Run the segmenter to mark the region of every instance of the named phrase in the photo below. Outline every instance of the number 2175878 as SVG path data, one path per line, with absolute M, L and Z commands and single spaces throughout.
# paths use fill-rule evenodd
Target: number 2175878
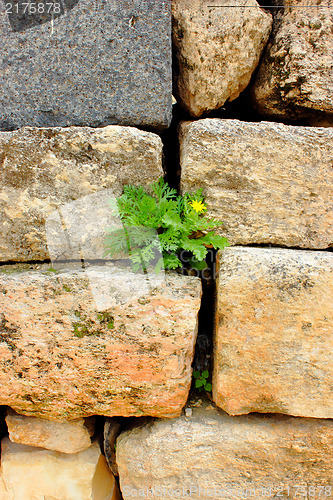
M 46 3 L 38 2 L 24 2 L 20 3 L 15 3 L 17 4 L 7 3 L 5 5 L 5 12 L 8 14 L 19 14 L 23 15 L 44 14 L 60 14 L 62 6 L 60 2 L 44 2 Z

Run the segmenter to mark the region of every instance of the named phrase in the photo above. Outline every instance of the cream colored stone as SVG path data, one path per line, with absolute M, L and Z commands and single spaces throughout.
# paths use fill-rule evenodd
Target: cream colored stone
M 22 416 L 10 410 L 6 417 L 6 422 L 8 427 L 9 437 L 12 442 L 19 443 L 31 446 L 39 447 L 64 453 L 76 453 L 85 449 L 91 446 L 91 434 L 85 424 L 84 418 L 65 422 L 53 422 L 43 419 L 32 417 Z
M 118 486 L 112 473 L 108 467 L 105 457 L 102 455 L 100 455 L 99 459 L 93 480 L 92 487 L 93 495 L 92 500 L 123 500 L 119 490 Z
M 333 245 L 333 200 L 332 196 L 333 174 L 333 131 L 329 129 L 308 127 L 297 127 L 268 122 L 250 123 L 234 120 L 206 119 L 190 123 L 186 122 L 181 125 L 180 133 L 181 155 L 181 192 L 202 188 L 208 208 L 207 214 L 224 223 L 219 231 L 232 245 L 239 244 L 243 245 L 264 243 L 284 246 L 319 249 L 324 249 Z
M 295 250 L 233 247 L 221 252 L 218 288 L 217 328 L 214 349 L 213 398 L 217 405 L 230 414 L 237 415 L 252 412 L 274 412 L 306 417 L 333 418 L 333 393 L 332 389 L 333 371 L 333 253 Z
M 272 23 L 271 15 L 259 7 L 258 3 L 254 0 L 236 0 L 232 3 L 237 7 L 229 8 L 227 0 L 172 0 L 173 30 L 173 41 L 175 58 L 177 66 L 174 73 L 175 89 L 177 100 L 192 116 L 200 116 L 204 113 L 221 107 L 227 100 L 233 100 L 243 91 L 250 81 L 251 76 L 257 65 L 262 52 L 268 39 Z
M 252 498 L 256 500 L 264 500 L 282 497 L 286 499 L 309 498 L 320 500 L 323 494 L 327 499 L 333 495 L 331 479 L 333 446 L 333 421 L 274 416 L 251 416 L 231 417 L 215 408 L 193 408 L 193 415 L 189 418 L 184 416 L 171 420 L 159 420 L 121 434 L 117 441 L 117 458 L 120 475 L 120 484 L 124 500 L 136 498 L 140 498 L 195 500 L 214 498 L 218 500 L 228 500 Z
M 6 408 L 0 406 L 0 442 L 2 438 L 2 437 L 7 434 L 7 427 L 5 422 Z M 1 289 L 0 292 L 1 294 Z
M 77 271 L 47 272 L 48 266 L 39 266 L 39 270 L 21 271 L 19 266 L 6 266 L 0 270 L 0 355 L 0 404 L 9 406 L 21 414 L 61 421 L 92 415 L 119 416 L 143 416 L 173 417 L 179 415 L 186 402 L 191 382 L 191 368 L 197 331 L 197 317 L 201 302 L 201 284 L 199 278 L 170 273 L 147 280 L 148 275 L 139 275 L 115 266 L 93 266 Z
M 258 111 L 263 115 L 296 119 L 302 117 L 315 117 L 325 119 L 325 113 L 330 114 L 332 121 L 333 107 L 333 87 L 332 76 L 333 54 L 333 23 L 331 12 L 333 5 L 332 0 L 319 0 L 315 3 L 311 0 L 303 0 L 301 9 L 298 0 L 279 0 L 279 4 L 285 5 L 285 9 L 275 10 L 273 33 L 260 66 L 257 77 L 253 86 L 253 101 Z
M 13 497 L 13 495 L 9 493 L 3 480 L 1 469 L 0 467 L 0 500 L 15 500 Z
M 131 127 L 109 126 L 104 128 L 96 129 L 86 127 L 52 128 L 25 128 L 11 132 L 0 132 L 0 261 L 20 261 L 52 259 L 80 259 L 81 257 L 93 259 L 101 258 L 103 254 L 103 240 L 111 221 L 108 199 L 112 194 L 120 195 L 124 184 L 146 185 L 163 176 L 162 159 L 162 142 L 158 135 Z M 59 240 L 59 256 L 54 249 L 56 240 Z
M 6 437 L 2 442 L 2 456 L 1 467 L 3 476 L 9 495 L 13 495 L 13 500 L 117 500 L 116 492 L 117 488 L 114 477 L 105 464 L 105 460 L 100 451 L 98 443 L 94 443 L 88 449 L 71 455 L 29 446 L 13 443 Z

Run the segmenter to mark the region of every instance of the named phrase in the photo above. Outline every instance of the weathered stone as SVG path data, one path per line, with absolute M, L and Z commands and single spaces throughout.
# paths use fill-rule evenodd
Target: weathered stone
M 114 477 L 108 469 L 104 458 L 101 454 L 99 446 L 96 442 L 86 450 L 70 455 L 28 446 L 11 442 L 7 437 L 1 443 L 2 452 L 1 465 L 3 479 L 9 495 L 5 496 L 4 500 L 14 499 L 35 500 L 51 499 L 58 500 L 91 500 L 95 499 L 106 500 L 117 500 L 119 496 Z
M 213 398 L 217 405 L 232 415 L 254 412 L 274 412 L 306 417 L 333 418 L 333 394 L 332 390 L 333 370 L 333 303 L 333 253 L 279 249 L 247 248 L 233 247 L 222 252 L 219 272 L 217 329 L 214 350 Z
M 7 266 L 0 275 L 0 404 L 5 404 L 22 414 L 62 421 L 92 415 L 119 416 L 138 416 L 145 415 L 171 417 L 178 416 L 186 402 L 191 382 L 191 370 L 201 295 L 201 284 L 198 278 L 169 273 L 147 285 L 146 275 L 140 275 L 111 265 L 91 267 L 80 271 L 46 272 L 47 266 L 31 271 L 14 271 L 21 266 Z
M 260 8 L 256 0 L 236 0 L 232 3 L 239 7 L 229 8 L 228 1 L 212 0 L 172 0 L 173 32 L 173 42 L 175 54 L 176 68 L 174 75 L 174 87 L 178 102 L 193 116 L 200 116 L 204 113 L 221 107 L 226 101 L 235 99 L 247 86 L 258 62 L 269 36 L 272 22 L 271 15 Z
M 27 7 L 21 2 L 0 3 L 0 18 L 1 57 L 0 62 L 0 129 L 11 130 L 24 126 L 74 126 L 136 125 L 163 128 L 169 126 L 171 119 L 172 93 L 171 58 L 171 21 L 170 2 L 166 0 L 134 0 L 130 2 L 115 0 L 80 0 L 76 6 L 53 21 L 47 23 L 47 16 L 34 27 L 28 21 L 36 18 L 31 11 L 37 6 Z M 7 21 L 6 11 L 12 10 L 11 25 Z M 48 8 L 53 1 L 47 3 L 41 2 Z M 61 7 L 64 1 L 54 3 Z M 18 5 L 19 14 L 14 15 Z M 24 7 L 27 13 L 22 16 Z M 19 16 L 23 22 L 17 22 Z
M 182 416 L 173 420 L 158 420 L 143 427 L 124 432 L 117 440 L 117 459 L 120 475 L 120 484 L 124 500 L 135 498 L 152 498 L 159 500 L 167 498 L 201 500 L 205 498 L 215 498 L 219 500 L 254 498 L 258 500 L 272 499 L 281 496 L 285 498 L 299 498 L 301 486 L 307 490 L 301 494 L 319 500 L 325 491 L 326 498 L 331 497 L 333 487 L 331 481 L 333 442 L 333 421 L 297 418 L 280 416 L 252 416 L 231 417 L 211 407 L 193 408 L 192 417 Z
M 110 471 L 108 467 L 104 456 L 100 455 L 100 456 L 95 473 L 93 480 L 92 489 L 93 494 L 92 496 L 92 500 L 123 500 L 122 495 L 121 495 L 117 484 L 114 477 Z
M 75 453 L 91 447 L 91 436 L 94 425 L 90 430 L 85 425 L 84 419 L 79 419 L 66 422 L 53 422 L 43 419 L 32 417 L 22 416 L 10 410 L 6 417 L 6 422 L 8 427 L 9 437 L 12 442 L 33 446 L 66 453 Z
M 55 249 L 51 258 L 80 259 L 84 245 L 87 258 L 101 258 L 103 253 L 103 242 L 106 230 L 109 226 L 111 214 L 108 199 L 112 194 L 120 195 L 124 184 L 147 185 L 163 175 L 162 160 L 162 142 L 158 135 L 129 127 L 110 126 L 100 129 L 85 128 L 49 129 L 26 128 L 12 132 L 0 132 L 0 261 L 13 261 L 42 260 L 50 258 L 50 252 L 46 245 L 54 246 L 54 241 L 58 241 L 60 255 Z
M 258 111 L 264 115 L 294 119 L 326 113 L 333 114 L 333 89 L 332 76 L 333 54 L 333 23 L 331 12 L 333 5 L 332 0 L 319 0 L 315 3 L 311 0 L 304 0 L 300 6 L 298 0 L 279 0 L 278 3 L 286 8 L 275 10 L 273 33 L 260 66 L 258 74 L 252 89 L 254 104 Z
M 333 245 L 333 203 L 331 191 L 333 182 L 333 131 L 329 129 L 308 127 L 297 127 L 268 122 L 248 123 L 236 120 L 206 119 L 191 123 L 187 122 L 183 123 L 180 130 L 181 156 L 181 191 L 192 191 L 202 187 L 208 207 L 208 215 L 224 223 L 219 232 L 227 238 L 231 245 L 238 244 L 266 243 L 294 247 L 324 249 Z
M 0 472 L 0 499 L 3 500 L 13 500 L 12 495 L 11 497 L 9 496 L 5 485 L 2 478 L 1 471 Z
M 117 437 L 121 431 L 122 425 L 119 419 L 113 418 L 106 418 L 104 427 L 103 438 L 104 451 L 106 460 L 112 472 L 115 476 L 119 476 L 116 460 L 115 445 Z
M 1 407 L 0 405 L 0 440 L 1 440 L 3 436 L 7 433 L 7 429 L 5 421 L 6 410 L 5 407 Z
M 1 467 L 0 470 L 0 500 L 14 500 L 13 495 L 11 494 L 9 494 L 3 479 L 2 474 Z

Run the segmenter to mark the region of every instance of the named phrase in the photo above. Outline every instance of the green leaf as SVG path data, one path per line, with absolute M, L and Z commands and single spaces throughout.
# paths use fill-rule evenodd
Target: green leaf
M 168 212 L 161 219 L 161 223 L 166 227 L 171 227 L 174 229 L 183 229 L 183 223 L 182 223 L 180 215 L 176 213 Z
M 211 392 L 212 390 L 212 384 L 210 383 L 206 383 L 204 386 L 204 390 L 208 391 L 206 392 Z
M 180 268 L 182 264 L 179 258 L 174 254 L 169 254 L 165 252 L 163 252 L 163 256 L 165 269 L 177 269 L 179 266 Z
M 196 379 L 200 378 L 200 372 L 198 371 L 194 371 L 193 373 L 193 377 Z
M 210 245 L 211 245 L 216 249 L 220 248 L 221 249 L 226 248 L 224 247 L 229 246 L 228 242 L 226 238 L 212 233 L 208 233 L 207 235 L 202 238 L 202 240 L 205 244 Z
M 207 268 L 208 267 L 206 262 L 205 260 L 199 261 L 194 259 L 190 259 L 189 262 L 190 266 L 195 269 L 202 270 Z
M 164 260 L 162 256 L 158 261 L 154 268 L 155 274 L 159 274 L 163 269 L 164 271 Z
M 204 384 L 204 383 L 201 379 L 197 379 L 195 382 L 195 387 L 198 388 L 202 387 Z
M 182 247 L 186 250 L 193 252 L 194 256 L 200 261 L 201 261 L 206 257 L 207 253 L 207 249 L 201 242 L 194 239 L 190 239 L 186 237 L 182 239 Z
M 111 212 L 120 217 L 123 226 L 117 229 L 109 230 L 104 245 L 104 257 L 119 258 L 130 257 L 133 270 L 146 270 L 149 265 L 153 263 L 156 274 L 160 272 L 163 268 L 158 252 L 162 252 L 164 269 L 176 269 L 182 266 L 179 255 L 182 250 L 190 251 L 194 258 L 190 263 L 192 267 L 200 270 L 204 270 L 207 266 L 204 260 L 207 254 L 207 245 L 216 248 L 223 248 L 228 245 L 226 238 L 216 235 L 213 229 L 222 224 L 210 218 L 203 213 L 196 212 L 191 205 L 192 201 L 205 202 L 201 188 L 194 193 L 186 193 L 182 196 L 177 195 L 176 190 L 168 186 L 168 184 L 161 178 L 146 189 L 142 186 L 136 186 L 126 185 L 122 195 L 116 200 L 111 200 L 110 204 Z
M 209 372 L 210 371 L 206 370 L 202 372 L 201 376 L 206 379 L 209 377 Z

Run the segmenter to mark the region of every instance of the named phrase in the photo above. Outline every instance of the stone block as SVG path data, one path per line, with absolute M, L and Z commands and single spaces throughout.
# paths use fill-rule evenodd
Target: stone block
M 11 441 L 16 443 L 58 451 L 62 453 L 75 453 L 85 450 L 91 446 L 91 436 L 94 432 L 94 426 L 93 422 L 89 429 L 85 424 L 85 419 L 80 419 L 64 422 L 53 422 L 43 419 L 20 415 L 10 410 L 6 417 L 6 422 L 8 427 L 9 437 Z
M 140 498 L 195 500 L 214 498 L 218 500 L 245 499 L 266 500 L 280 497 L 294 499 L 307 496 L 316 499 L 331 498 L 333 490 L 331 475 L 332 465 L 333 421 L 277 416 L 248 416 L 232 417 L 210 406 L 194 409 L 191 417 L 182 416 L 173 420 L 159 420 L 121 434 L 117 441 L 117 458 L 122 493 L 124 500 Z
M 168 127 L 171 120 L 172 93 L 171 58 L 171 12 L 169 0 L 134 0 L 130 2 L 115 0 L 66 0 L 46 2 L 42 0 L 28 6 L 23 2 L 2 2 L 0 8 L 0 37 L 2 42 L 0 64 L 0 130 L 11 130 L 25 126 L 48 127 L 125 125 L 153 127 L 159 130 Z M 52 12 L 42 14 L 34 13 L 37 3 L 39 11 L 47 9 Z M 63 13 L 58 14 L 59 6 Z
M 2 475 L 1 468 L 0 469 L 0 500 L 15 500 L 13 497 L 13 495 L 9 493 L 4 482 Z
M 257 65 L 262 52 L 268 39 L 272 23 L 272 18 L 269 12 L 263 10 L 255 0 L 235 0 L 231 9 L 227 2 L 218 0 L 172 0 L 173 34 L 173 42 L 176 68 L 174 72 L 174 80 L 175 94 L 179 103 L 193 116 L 197 117 L 208 112 L 219 108 L 228 100 L 234 100 L 243 91 L 250 81 L 251 76 Z
M 61 421 L 94 415 L 115 416 L 140 416 L 173 417 L 179 415 L 186 402 L 191 383 L 191 368 L 197 331 L 197 317 L 201 302 L 201 281 L 197 278 L 168 273 L 148 283 L 146 274 L 135 274 L 128 270 L 112 266 L 91 266 L 83 270 L 64 270 L 58 273 L 50 272 L 47 265 L 27 271 L 20 270 L 20 266 L 4 266 L 0 271 L 0 403 L 9 406 L 20 414 Z
M 4 407 L 0 407 L 0 440 L 1 442 L 2 437 L 7 434 L 7 428 L 5 420 L 6 410 L 6 408 Z
M 124 184 L 142 185 L 146 186 L 163 175 L 162 160 L 162 142 L 158 135 L 131 127 L 110 126 L 99 129 L 71 127 L 49 129 L 27 128 L 12 132 L 0 132 L 0 262 L 19 262 L 50 259 L 101 259 L 103 254 L 106 229 L 111 225 L 111 213 L 108 201 L 112 195 L 120 196 Z
M 279 0 L 278 4 L 283 5 L 285 9 L 275 9 L 273 31 L 252 88 L 253 103 L 258 112 L 266 116 L 296 120 L 302 118 L 306 118 L 310 121 L 315 118 L 323 120 L 328 119 L 333 120 L 333 89 L 332 76 L 333 54 L 333 22 L 331 14 L 332 3 L 325 0 L 319 0 L 315 3 L 311 0 L 303 0 L 301 7 L 297 0 Z
M 233 247 L 221 252 L 217 298 L 218 304 L 214 359 L 213 388 L 213 398 L 217 405 L 232 415 L 245 414 L 251 412 L 280 413 L 306 417 L 333 418 L 333 394 L 332 390 L 333 370 L 333 253 L 266 248 L 247 248 Z
M 105 456 L 107 462 L 110 469 L 115 476 L 119 476 L 118 469 L 116 461 L 116 455 L 115 451 L 116 447 L 115 445 L 117 437 L 120 433 L 123 426 L 123 422 L 116 418 L 106 418 L 105 421 L 103 435 L 103 444 Z
M 230 245 L 269 244 L 292 247 L 323 249 L 333 246 L 333 203 L 331 191 L 333 182 L 333 129 L 292 126 L 269 122 L 251 123 L 236 120 L 207 119 L 194 122 L 184 122 L 180 129 L 181 157 L 181 191 L 193 191 L 202 187 L 208 207 L 208 215 L 223 223 L 218 232 L 227 237 Z
M 4 500 L 43 500 L 47 498 L 58 500 L 119 500 L 118 490 L 114 477 L 107 467 L 105 459 L 101 454 L 99 446 L 96 442 L 86 450 L 73 454 L 64 454 L 57 452 L 28 446 L 11 442 L 7 437 L 1 443 L 2 453 L 1 467 L 3 479 L 7 490 Z

